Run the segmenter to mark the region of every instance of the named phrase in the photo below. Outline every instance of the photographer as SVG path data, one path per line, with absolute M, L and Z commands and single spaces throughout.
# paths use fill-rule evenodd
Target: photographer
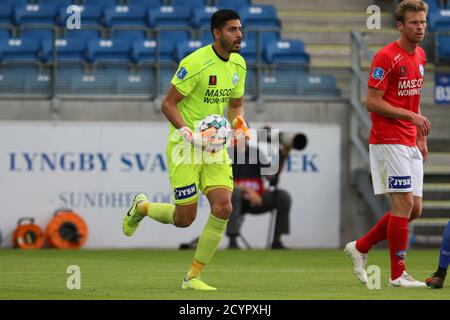
M 291 206 L 291 197 L 287 191 L 277 188 L 279 174 L 292 147 L 296 148 L 303 149 L 306 144 L 306 137 L 302 135 L 302 144 L 294 145 L 284 137 L 280 136 L 279 154 L 280 166 L 277 174 L 270 176 L 261 176 L 261 169 L 267 167 L 267 163 L 260 152 L 259 148 L 249 146 L 248 141 L 234 145 L 233 162 L 234 190 L 232 196 L 232 200 L 233 210 L 230 216 L 225 234 L 230 238 L 229 245 L 230 250 L 239 248 L 237 238 L 240 234 L 240 228 L 242 224 L 243 215 L 247 213 L 254 214 L 262 214 L 276 209 L 276 215 L 274 235 L 271 247 L 273 249 L 286 249 L 281 240 L 281 235 L 289 233 L 289 218 Z M 266 186 L 268 181 L 275 189 L 269 190 Z M 251 155 L 257 155 L 255 161 L 251 161 Z

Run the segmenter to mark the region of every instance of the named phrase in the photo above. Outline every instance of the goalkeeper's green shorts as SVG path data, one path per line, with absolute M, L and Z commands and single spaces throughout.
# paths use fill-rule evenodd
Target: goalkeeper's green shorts
M 205 195 L 211 190 L 218 187 L 223 187 L 233 191 L 233 178 L 231 161 L 225 148 L 216 153 L 209 153 L 184 142 L 176 143 L 169 141 L 167 145 L 166 152 L 171 186 L 175 204 L 187 204 L 196 202 L 200 191 Z

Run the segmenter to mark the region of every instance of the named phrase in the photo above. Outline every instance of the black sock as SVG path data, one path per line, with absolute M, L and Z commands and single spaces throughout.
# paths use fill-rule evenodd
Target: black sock
M 439 277 L 444 279 L 446 278 L 447 270 L 447 269 L 440 267 L 438 267 L 438 268 L 435 275 Z

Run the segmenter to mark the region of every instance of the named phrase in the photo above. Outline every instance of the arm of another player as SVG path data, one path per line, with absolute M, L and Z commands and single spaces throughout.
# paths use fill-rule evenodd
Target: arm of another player
M 177 108 L 177 104 L 186 97 L 176 89 L 174 85 L 170 84 L 166 95 L 162 102 L 161 110 L 165 117 L 171 122 L 174 127 L 178 129 L 180 133 L 187 141 L 191 142 L 193 134 L 190 128 L 186 124 L 180 113 Z
M 428 119 L 420 114 L 415 113 L 411 111 L 400 108 L 395 107 L 386 102 L 383 98 L 385 92 L 381 90 L 376 89 L 369 87 L 366 102 L 366 107 L 369 112 L 374 112 L 383 116 L 390 118 L 402 119 L 411 121 L 418 129 L 423 136 L 427 136 L 431 129 L 431 125 Z
M 417 144 L 418 148 L 421 153 L 423 157 L 424 163 L 428 158 L 427 138 L 427 137 L 423 135 L 421 131 L 419 130 L 418 129 L 417 136 Z M 421 108 L 419 106 L 419 114 L 423 114 L 421 112 Z

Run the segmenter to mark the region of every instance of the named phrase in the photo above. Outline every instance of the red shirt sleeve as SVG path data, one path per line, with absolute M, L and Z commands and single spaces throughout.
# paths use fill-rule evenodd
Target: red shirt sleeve
M 383 54 L 377 53 L 374 57 L 370 70 L 368 82 L 368 87 L 374 88 L 379 90 L 386 91 L 387 87 L 388 87 L 391 70 L 391 59 Z

